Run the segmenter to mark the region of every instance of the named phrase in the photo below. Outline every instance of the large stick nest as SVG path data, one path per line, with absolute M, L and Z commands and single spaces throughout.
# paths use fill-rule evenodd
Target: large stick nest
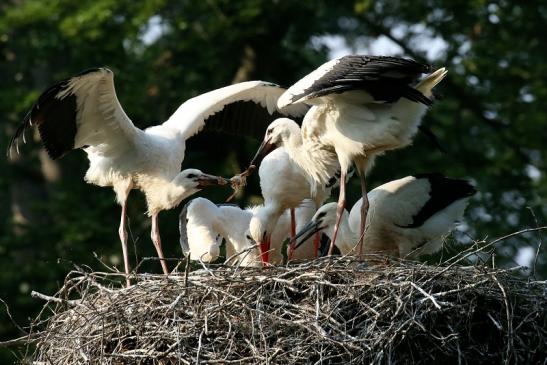
M 388 261 L 373 267 L 347 257 L 320 259 L 295 265 L 263 269 L 217 266 L 169 276 L 141 274 L 133 287 L 120 289 L 120 274 L 76 271 L 69 274 L 62 289 L 53 297 L 35 294 L 47 300 L 43 313 L 33 328 L 32 336 L 36 341 L 34 364 L 177 364 L 200 363 L 205 364 L 246 363 L 294 364 L 321 363 L 362 364 L 405 363 L 419 364 L 446 361 L 450 363 L 541 363 L 547 356 L 547 294 L 545 282 L 520 280 L 512 271 L 483 267 L 431 266 L 405 261 Z

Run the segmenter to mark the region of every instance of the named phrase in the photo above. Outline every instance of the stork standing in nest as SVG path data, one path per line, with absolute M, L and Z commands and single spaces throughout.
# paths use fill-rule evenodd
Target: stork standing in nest
M 9 152 L 28 128 L 37 126 L 43 145 L 52 159 L 60 158 L 73 149 L 85 149 L 90 165 L 85 176 L 87 182 L 100 186 L 111 186 L 122 209 L 119 233 L 124 259 L 125 273 L 129 275 L 130 269 L 127 248 L 126 211 L 128 195 L 132 189 L 141 190 L 146 197 L 148 212 L 152 219 L 151 236 L 165 274 L 169 273 L 162 251 L 158 221 L 158 212 L 175 207 L 184 199 L 207 185 L 225 185 L 230 182 L 222 178 L 205 174 L 198 170 L 179 171 L 185 155 L 186 140 L 205 128 L 243 134 L 283 115 L 302 116 L 308 108 L 284 109 L 284 115 L 277 112 L 276 101 L 285 90 L 274 84 L 260 81 L 249 81 L 214 90 L 190 99 L 183 103 L 169 119 L 162 124 L 142 130 L 136 127 L 128 117 L 118 101 L 114 86 L 113 72 L 106 68 L 94 68 L 55 84 L 43 92 L 26 116 L 10 142 Z M 263 133 L 263 126 L 258 133 Z
M 264 199 L 264 204 L 255 210 L 249 225 L 251 238 L 259 244 L 262 254 L 262 259 L 265 264 L 269 262 L 269 256 L 271 236 L 281 215 L 288 209 L 291 217 L 291 242 L 294 240 L 296 225 L 295 208 L 299 207 L 305 199 L 312 200 L 316 211 L 326 199 L 330 197 L 332 187 L 338 183 L 339 171 L 334 173 L 326 184 L 312 188 L 312 182 L 305 170 L 292 160 L 288 152 L 283 147 L 271 152 L 265 148 L 253 158 L 252 167 L 262 156 L 262 152 L 266 154 L 260 165 L 259 171 L 261 191 Z M 293 135 L 298 135 L 299 127 L 295 122 L 286 118 L 279 118 L 271 124 L 266 131 L 266 137 L 275 140 L 284 138 L 275 134 L 278 125 L 289 125 L 294 129 Z M 318 253 L 321 238 L 318 234 L 314 239 L 315 258 Z M 289 260 L 292 259 L 293 247 L 289 249 Z
M 364 252 L 369 253 L 383 254 L 403 258 L 412 258 L 436 252 L 442 248 L 442 237 L 449 232 L 456 222 L 462 218 L 468 199 L 477 192 L 470 183 L 464 180 L 447 178 L 439 174 L 422 174 L 398 179 L 379 186 L 367 194 L 370 205 L 370 211 L 367 217 L 366 232 L 364 243 Z M 362 198 L 353 207 L 350 213 L 343 211 L 338 239 L 336 243 L 342 254 L 354 253 L 360 237 L 360 230 Z M 337 203 L 328 203 L 317 210 L 311 220 L 297 235 L 296 247 L 317 232 L 322 231 L 331 238 L 334 227 L 337 221 Z
M 278 107 L 282 108 L 304 103 L 312 106 L 304 118 L 300 135 L 288 128 L 288 124 L 278 124 L 275 129 L 269 129 L 261 146 L 262 149 L 271 149 L 271 144 L 282 145 L 294 160 L 314 179 L 316 187 L 325 184 L 340 165 L 341 171 L 341 183 L 337 209 L 337 219 L 329 251 L 329 255 L 334 247 L 345 204 L 345 185 L 346 175 L 352 164 L 356 166 L 361 182 L 363 204 L 361 208 L 361 236 L 364 232 L 368 205 L 365 181 L 365 173 L 373 164 L 375 157 L 387 151 L 404 147 L 410 144 L 428 107 L 432 104 L 432 90 L 445 76 L 447 72 L 443 67 L 427 76 L 415 86 L 412 86 L 421 74 L 429 72 L 431 67 L 408 59 L 393 57 L 352 55 L 333 60 L 324 64 L 289 88 L 278 100 Z M 363 237 L 359 239 L 359 253 L 362 252 Z M 277 135 L 283 138 L 276 140 L 271 137 Z

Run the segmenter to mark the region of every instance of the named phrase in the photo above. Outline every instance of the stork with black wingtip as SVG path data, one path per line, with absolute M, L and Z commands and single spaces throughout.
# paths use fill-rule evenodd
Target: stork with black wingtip
M 401 148 L 410 144 L 428 107 L 432 104 L 432 90 L 446 75 L 447 71 L 443 67 L 428 75 L 415 86 L 412 86 L 422 74 L 430 71 L 430 66 L 407 59 L 397 57 L 365 56 L 352 55 L 336 59 L 324 64 L 289 88 L 277 101 L 280 108 L 305 103 L 313 106 L 305 116 L 302 126 L 302 142 L 287 150 L 299 162 L 319 184 L 325 182 L 334 164 L 311 156 L 319 150 L 334 150 L 342 172 L 341 182 L 345 182 L 345 176 L 351 165 L 355 164 L 361 181 L 362 199 L 359 248 L 359 254 L 362 254 L 362 245 L 368 205 L 365 181 L 365 174 L 372 166 L 376 157 L 386 151 Z M 338 222 L 335 226 L 330 248 L 331 253 L 335 243 L 345 205 L 345 184 L 341 184 L 337 208 L 337 218 Z
M 462 219 L 465 208 L 469 199 L 477 190 L 466 180 L 447 178 L 439 174 L 419 174 L 392 181 L 378 187 L 369 192 L 370 211 L 367 216 L 366 233 L 363 250 L 367 253 L 384 254 L 401 258 L 416 258 L 424 254 L 429 254 L 439 251 L 442 246 L 442 239 L 454 226 L 457 221 Z M 344 255 L 354 253 L 360 237 L 360 229 L 362 198 L 353 207 L 350 213 L 344 210 L 340 225 L 339 235 L 336 245 Z M 297 233 L 296 247 L 317 232 L 322 231 L 331 238 L 337 219 L 337 203 L 328 203 L 320 208 L 305 227 Z
M 230 182 L 222 178 L 205 174 L 198 170 L 179 171 L 185 155 L 186 140 L 209 126 L 228 132 L 236 132 L 268 124 L 272 119 L 284 115 L 303 115 L 308 108 L 285 109 L 283 114 L 277 112 L 276 101 L 285 90 L 274 84 L 260 81 L 244 82 L 211 91 L 188 100 L 163 124 L 142 130 L 136 127 L 128 117 L 118 101 L 114 86 L 113 72 L 106 68 L 95 68 L 55 84 L 42 93 L 10 141 L 9 152 L 26 130 L 35 125 L 38 129 L 43 145 L 52 159 L 57 159 L 74 149 L 85 149 L 90 165 L 85 176 L 87 182 L 101 186 L 111 186 L 122 209 L 119 231 L 128 286 L 130 268 L 127 251 L 126 206 L 128 195 L 132 189 L 139 189 L 145 194 L 149 214 L 152 219 L 151 237 L 157 251 L 164 274 L 169 273 L 163 254 L 159 232 L 158 215 L 160 211 L 173 208 L 190 195 L 209 185 L 225 185 Z

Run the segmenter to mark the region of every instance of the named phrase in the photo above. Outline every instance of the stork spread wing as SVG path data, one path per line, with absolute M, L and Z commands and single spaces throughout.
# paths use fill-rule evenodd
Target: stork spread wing
M 71 150 L 87 146 L 104 146 L 105 150 L 122 143 L 132 143 L 141 130 L 135 127 L 120 105 L 115 92 L 113 77 L 113 72 L 105 68 L 97 68 L 87 70 L 71 78 L 56 83 L 43 92 L 27 114 L 9 144 L 8 152 L 26 130 L 36 125 L 39 131 L 42 142 L 52 160 L 61 157 Z
M 397 57 L 377 56 L 366 56 L 352 55 L 343 57 L 325 63 L 317 69 L 300 80 L 286 91 L 279 99 L 278 106 L 283 107 L 288 105 L 305 101 L 330 94 L 337 94 L 357 90 L 364 91 L 372 97 L 370 101 L 379 102 L 394 102 L 402 97 L 427 105 L 431 105 L 431 100 L 410 85 L 422 74 L 429 72 L 430 66 L 407 59 Z
M 163 124 L 179 129 L 187 139 L 204 129 L 208 130 L 253 137 L 257 139 L 262 139 L 268 125 L 275 119 L 281 117 L 303 117 L 309 108 L 305 105 L 288 106 L 282 109 L 277 109 L 277 100 L 286 90 L 275 84 L 261 81 L 249 81 L 228 86 L 205 93 L 190 99 L 183 103 L 171 117 Z

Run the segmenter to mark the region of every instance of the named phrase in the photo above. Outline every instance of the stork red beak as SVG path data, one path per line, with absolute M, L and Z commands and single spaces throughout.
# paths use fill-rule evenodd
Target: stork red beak
M 260 146 L 255 155 L 250 163 L 250 166 L 255 165 L 253 166 L 258 166 L 263 158 L 266 156 L 275 149 L 277 148 L 277 145 L 270 143 L 269 140 L 263 140 L 263 141 Z
M 269 262 L 269 252 L 271 244 L 271 237 L 265 233 L 264 234 L 262 241 L 258 243 L 260 250 L 261 257 L 263 265 L 263 266 L 267 266 Z
M 259 244 L 263 266 L 267 266 L 266 265 L 269 261 L 269 246 L 270 246 L 268 242 L 260 242 Z
M 230 181 L 222 177 L 206 174 L 202 174 L 198 176 L 197 180 L 199 189 L 202 189 L 208 186 L 217 186 L 228 185 Z

